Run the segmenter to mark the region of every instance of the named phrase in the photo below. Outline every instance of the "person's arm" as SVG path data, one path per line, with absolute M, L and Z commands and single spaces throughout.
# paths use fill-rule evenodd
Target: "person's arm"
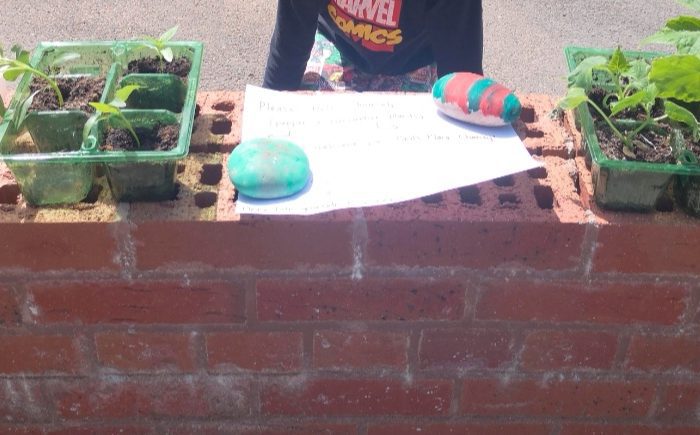
M 483 75 L 483 39 L 482 6 L 481 0 L 434 0 L 433 4 L 428 13 L 428 30 L 431 40 L 431 45 L 438 70 L 438 75 L 443 76 L 450 73 L 467 71 Z
M 299 88 L 310 53 L 314 43 L 314 37 L 317 27 L 318 18 L 322 8 L 329 0 L 278 0 L 277 16 L 275 28 L 270 45 L 270 49 L 264 78 L 263 87 L 279 90 L 293 90 Z

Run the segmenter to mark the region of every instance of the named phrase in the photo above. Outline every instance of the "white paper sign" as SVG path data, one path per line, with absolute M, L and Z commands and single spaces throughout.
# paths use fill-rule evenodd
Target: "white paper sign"
M 313 178 L 302 192 L 294 196 L 277 200 L 257 200 L 239 195 L 236 212 L 240 214 L 274 214 L 307 215 L 339 209 L 380 205 L 409 200 L 531 169 L 540 165 L 530 155 L 511 127 L 484 128 L 453 121 L 439 113 L 429 94 L 351 93 L 324 93 L 304 94 L 279 92 L 248 86 L 246 90 L 242 137 L 243 141 L 260 137 L 287 138 L 302 147 L 308 156 Z

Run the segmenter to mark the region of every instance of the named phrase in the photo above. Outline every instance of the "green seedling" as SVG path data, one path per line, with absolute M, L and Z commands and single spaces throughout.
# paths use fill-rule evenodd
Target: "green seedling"
M 173 52 L 171 48 L 165 46 L 173 37 L 177 31 L 178 27 L 177 25 L 167 30 L 157 38 L 149 36 L 142 36 L 142 39 L 146 42 L 142 45 L 156 51 L 162 65 L 163 61 L 170 63 L 173 59 Z
M 603 56 L 594 56 L 584 59 L 568 76 L 569 87 L 582 87 L 588 94 L 596 85 L 607 90 L 602 102 L 603 106 L 606 110 L 612 110 L 612 106 L 647 88 L 649 84 L 648 76 L 651 66 L 645 61 L 640 59 L 628 61 L 619 46 L 609 59 Z M 594 82 L 594 73 L 602 74 L 607 80 L 598 83 Z
M 641 41 L 646 44 L 654 43 L 669 44 L 676 46 L 677 54 L 687 54 L 700 55 L 700 17 L 682 15 L 669 19 L 661 30 Z M 677 2 L 700 13 L 700 0 L 677 0 Z
M 658 125 L 659 122 L 668 117 L 667 114 L 654 118 L 651 114 L 651 110 L 655 102 L 657 92 L 654 86 L 650 85 L 646 90 L 640 91 L 613 106 L 609 115 L 597 104 L 589 98 L 585 90 L 580 87 L 570 87 L 565 97 L 558 103 L 558 107 L 567 110 L 573 110 L 582 104 L 587 103 L 598 113 L 608 126 L 616 137 L 620 139 L 623 144 L 623 153 L 630 158 L 635 158 L 634 150 L 636 146 L 644 146 L 644 144 L 636 140 L 638 134 L 653 125 Z M 641 105 L 645 111 L 646 117 L 636 128 L 623 132 L 613 123 L 613 118 L 618 114 L 625 109 L 637 105 Z
M 143 88 L 138 85 L 127 85 L 116 91 L 114 99 L 108 103 L 93 102 L 89 103 L 92 107 L 96 109 L 96 113 L 91 116 L 86 123 L 83 130 L 83 142 L 86 142 L 91 130 L 98 122 L 114 118 L 129 131 L 140 148 L 140 141 L 131 124 L 120 110 L 126 106 L 126 102 L 133 91 Z
M 43 72 L 35 68 L 30 65 L 29 52 L 16 45 L 12 47 L 11 51 L 15 53 L 15 59 L 5 57 L 1 46 L 0 49 L 0 72 L 5 80 L 10 81 L 14 81 L 26 74 L 34 75 L 46 81 L 51 88 L 55 93 L 57 98 L 59 107 L 62 107 L 64 103 L 63 97 L 56 81 Z M 51 67 L 56 66 L 79 57 L 78 53 L 65 53 L 52 62 Z
M 567 95 L 560 101 L 558 106 L 563 109 L 573 109 L 586 102 L 597 112 L 623 144 L 623 154 L 634 159 L 634 150 L 636 146 L 646 146 L 643 142 L 635 140 L 640 133 L 663 120 L 669 117 L 668 113 L 658 117 L 652 116 L 652 110 L 657 100 L 659 93 L 657 86 L 649 81 L 649 75 L 651 66 L 643 60 L 628 61 L 619 47 L 609 59 L 603 56 L 594 56 L 584 59 L 571 73 L 568 78 L 569 84 Z M 638 126 L 623 133 L 612 121 L 627 109 L 641 109 L 643 113 L 642 119 Z M 593 76 L 596 71 L 603 73 L 608 80 L 597 84 L 602 89 L 606 92 L 599 105 L 588 96 L 595 85 Z
M 4 102 L 1 96 L 0 97 L 0 117 L 4 117 L 6 110 L 6 106 L 5 108 Z
M 18 111 L 16 115 L 12 120 L 12 124 L 16 132 L 19 132 L 23 124 L 27 117 L 34 98 L 41 90 L 37 90 L 25 98 L 20 102 Z
M 658 86 L 660 93 L 660 97 L 678 100 L 688 103 L 700 101 L 700 17 L 682 15 L 670 19 L 661 30 L 645 39 L 642 43 L 660 43 L 674 45 L 677 53 L 654 60 L 649 76 L 650 80 Z M 680 3 L 700 13 L 700 0 L 676 0 Z

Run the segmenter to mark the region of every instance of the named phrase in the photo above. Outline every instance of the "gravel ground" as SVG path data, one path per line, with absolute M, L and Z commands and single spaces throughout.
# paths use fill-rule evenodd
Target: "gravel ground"
M 57 40 L 122 39 L 147 34 L 156 35 L 176 24 L 180 25 L 177 39 L 200 40 L 206 44 L 200 87 L 204 90 L 241 89 L 248 83 L 257 84 L 261 82 L 269 39 L 274 23 L 276 4 L 275 0 L 121 0 L 115 1 L 93 0 L 2 0 L 0 42 L 7 50 L 14 42 L 31 48 L 41 41 Z M 484 0 L 485 42 L 485 70 L 488 75 L 520 91 L 556 94 L 563 94 L 565 70 L 563 47 L 570 45 L 609 47 L 639 48 L 639 41 L 659 28 L 667 18 L 689 11 L 672 0 L 546 0 L 535 2 L 508 0 Z

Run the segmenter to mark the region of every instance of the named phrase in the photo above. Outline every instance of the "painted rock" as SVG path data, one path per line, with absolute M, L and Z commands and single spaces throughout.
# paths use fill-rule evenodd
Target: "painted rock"
M 502 126 L 514 122 L 520 116 L 521 105 L 517 97 L 508 89 L 493 80 L 474 73 L 462 72 L 447 75 L 439 79 L 433 86 L 433 98 L 440 111 L 450 117 L 474 124 L 485 126 Z
M 230 179 L 241 194 L 254 198 L 263 199 L 283 198 L 299 192 L 306 186 L 310 175 L 309 161 L 304 151 L 298 146 L 290 141 L 279 139 L 258 138 L 239 144 L 234 150 L 229 157 L 227 166 Z

